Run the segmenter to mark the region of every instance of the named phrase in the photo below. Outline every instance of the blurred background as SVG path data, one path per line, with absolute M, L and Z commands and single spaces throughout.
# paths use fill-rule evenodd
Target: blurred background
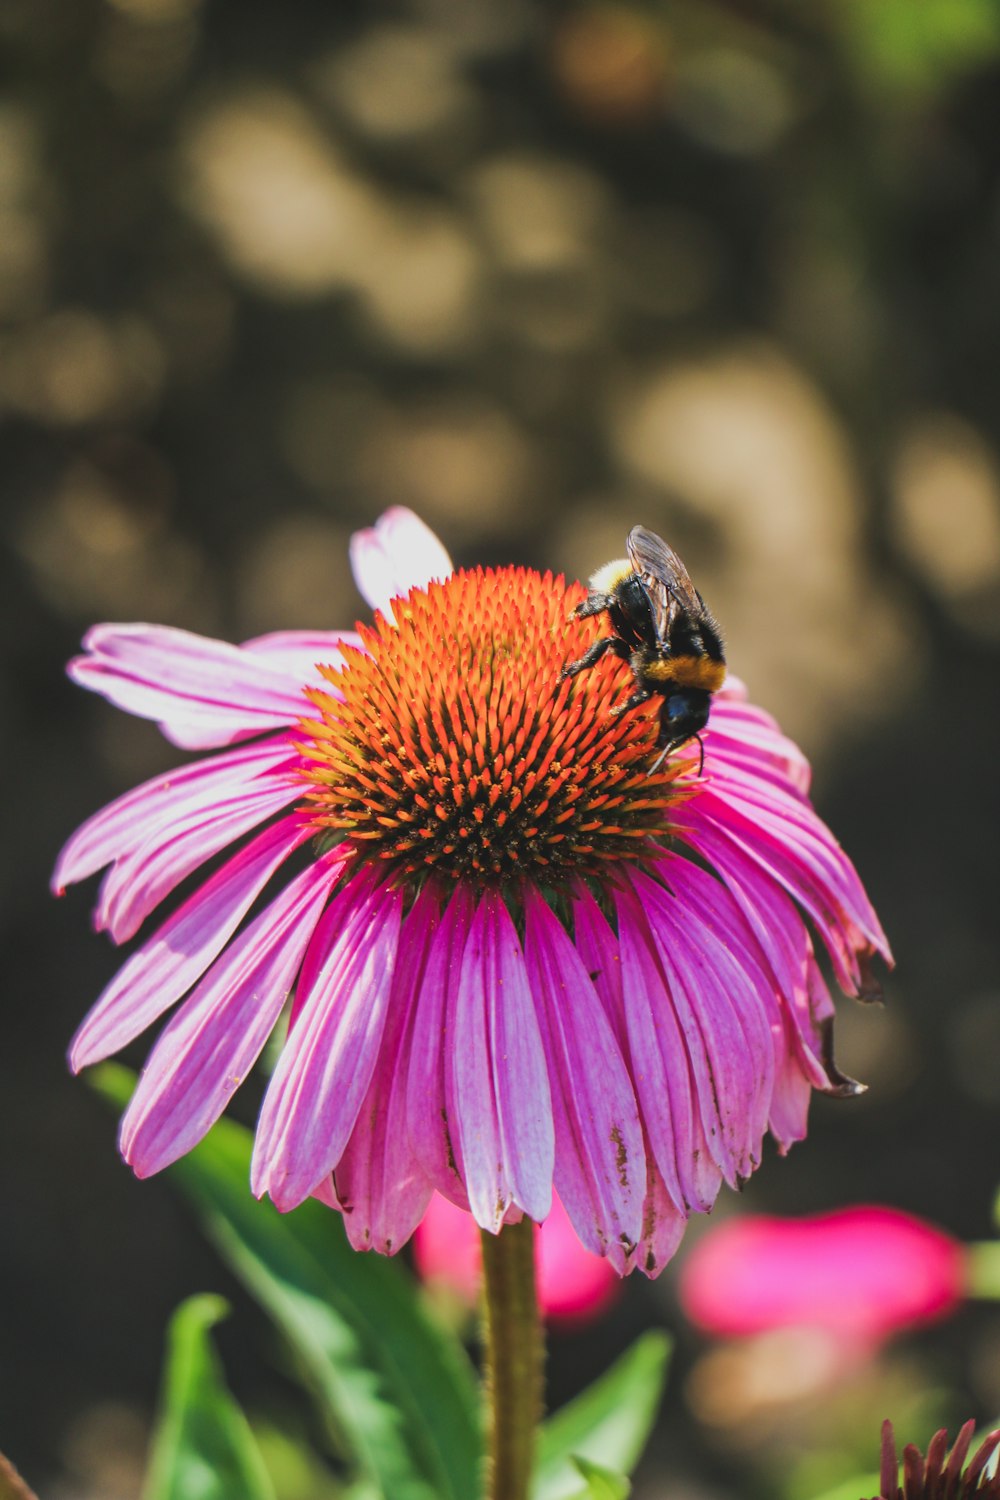
M 460 562 L 524 562 L 586 577 L 640 520 L 677 547 L 726 630 L 730 663 L 815 761 L 815 802 L 859 864 L 900 960 L 883 1010 L 841 1005 L 839 1062 L 871 1090 L 851 1104 L 815 1099 L 810 1138 L 717 1211 L 801 1213 L 872 1200 L 916 1211 L 965 1238 L 985 1238 L 1000 1170 L 1000 979 L 997 966 L 997 662 L 1000 646 L 1000 10 L 993 0 L 697 0 L 596 4 L 513 1 L 5 0 L 0 9 L 1 748 L 5 791 L 2 885 L 5 990 L 0 1443 L 46 1498 L 119 1500 L 137 1493 L 168 1313 L 188 1291 L 222 1289 L 238 1308 L 219 1336 L 231 1384 L 260 1420 L 294 1433 L 302 1420 L 266 1323 L 234 1288 L 166 1182 L 136 1183 L 116 1158 L 113 1120 L 62 1060 L 67 1039 L 119 960 L 87 927 L 92 889 L 50 903 L 45 886 L 58 845 L 91 810 L 177 759 L 153 729 L 70 687 L 61 668 L 91 621 L 148 618 L 238 640 L 273 628 L 349 626 L 363 609 L 345 561 L 348 534 L 394 502 L 419 510 Z M 556 1337 L 549 1365 L 552 1401 L 563 1400 L 651 1321 L 678 1334 L 665 1415 L 636 1483 L 639 1500 L 808 1495 L 874 1460 L 884 1414 L 922 1445 L 936 1426 L 1000 1411 L 1000 1308 L 967 1308 L 937 1328 L 896 1340 L 840 1378 L 785 1350 L 708 1343 L 683 1322 L 671 1273 L 652 1286 L 635 1277 L 600 1324 Z

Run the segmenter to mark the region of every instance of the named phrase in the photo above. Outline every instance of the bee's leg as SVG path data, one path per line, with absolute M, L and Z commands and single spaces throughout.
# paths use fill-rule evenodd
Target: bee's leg
M 615 601 L 613 595 L 595 592 L 591 592 L 586 599 L 576 606 L 571 613 L 570 618 L 587 618 L 609 610 Z
M 624 703 L 617 705 L 611 710 L 612 716 L 619 716 L 648 701 L 653 694 L 648 688 L 640 686 Z
M 596 640 L 578 660 L 563 666 L 560 676 L 564 678 L 571 677 L 593 666 L 608 652 L 626 660 L 630 654 L 629 646 L 617 636 L 609 636 Z

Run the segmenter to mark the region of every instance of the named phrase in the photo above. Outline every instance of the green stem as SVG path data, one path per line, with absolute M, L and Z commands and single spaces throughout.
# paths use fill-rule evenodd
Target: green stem
M 489 1441 L 489 1459 L 484 1494 L 487 1500 L 528 1500 L 533 1462 L 536 1430 L 542 1410 L 543 1337 L 535 1289 L 534 1226 L 527 1218 L 517 1225 L 505 1225 L 497 1236 L 481 1232 L 485 1303 L 484 1354 Z

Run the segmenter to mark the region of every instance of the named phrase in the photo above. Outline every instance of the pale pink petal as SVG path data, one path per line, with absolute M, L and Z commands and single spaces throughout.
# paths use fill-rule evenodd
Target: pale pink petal
M 71 1044 L 69 1059 L 74 1071 L 108 1057 L 131 1041 L 177 1001 L 206 972 L 274 873 L 300 845 L 313 835 L 312 827 L 291 816 L 263 832 L 221 868 L 180 907 L 124 965 L 85 1018 Z
M 461 1161 L 461 1147 L 446 1088 L 446 1047 L 453 1047 L 455 1002 L 465 943 L 473 911 L 473 899 L 467 887 L 459 884 L 444 909 L 431 940 L 425 969 L 415 1007 L 407 1079 L 407 1127 L 412 1146 L 425 1173 L 439 1192 L 460 1207 L 468 1208 Z
M 385 1029 L 377 1065 L 348 1144 L 336 1168 L 335 1181 L 348 1236 L 355 1249 L 393 1254 L 405 1244 L 424 1214 L 433 1189 L 411 1143 L 406 1124 L 406 1081 L 415 1003 L 423 978 L 430 942 L 439 912 L 439 899 L 430 885 L 424 887 L 403 922 Z
M 217 1119 L 258 1058 L 291 991 L 304 948 L 334 884 L 341 860 L 332 852 L 309 866 L 235 939 L 167 1025 L 146 1063 L 121 1126 L 119 1148 L 140 1178 L 157 1172 L 193 1148 Z
M 644 909 L 630 890 L 616 892 L 623 1000 L 630 1051 L 630 1072 L 648 1136 L 648 1144 L 667 1191 L 679 1211 L 707 1211 L 716 1199 L 722 1175 L 711 1155 L 692 1078 L 692 1066 Z
M 498 893 L 487 891 L 473 917 L 462 958 L 447 1067 L 453 1090 L 456 1131 L 461 1150 L 464 1179 L 473 1216 L 482 1227 L 497 1233 L 511 1204 L 537 1220 L 544 1218 L 550 1208 L 554 1151 L 552 1110 L 543 1049 L 523 956 L 514 926 Z
M 77 683 L 99 693 L 125 711 L 157 721 L 166 738 L 185 749 L 215 748 L 296 722 L 308 708 L 298 686 L 260 657 L 230 644 L 171 627 L 141 624 L 97 625 L 83 640 L 86 654 L 71 661 L 67 670 Z
M 302 796 L 302 782 L 288 774 L 288 766 L 276 772 L 262 775 L 238 794 L 217 800 L 210 808 L 196 807 L 153 831 L 136 850 L 117 859 L 103 883 L 94 918 L 96 930 L 107 930 L 117 944 L 131 938 L 154 908 L 199 866 L 228 845 L 235 844 L 241 837 Z
M 51 884 L 56 895 L 142 844 L 151 834 L 187 814 L 192 807 L 207 807 L 289 760 L 291 747 L 283 735 L 181 767 L 152 778 L 97 812 L 77 829 L 58 856 Z
M 322 632 L 298 630 L 271 633 L 242 642 L 239 650 L 251 653 L 273 670 L 282 673 L 293 688 L 314 687 L 330 692 L 330 684 L 319 669 L 323 666 L 342 668 L 344 661 L 342 647 L 347 646 L 359 651 L 364 649 L 360 636 L 354 631 Z
M 377 871 L 354 876 L 333 902 L 343 920 L 289 1034 L 262 1105 L 253 1154 L 251 1181 L 255 1195 L 269 1194 L 279 1209 L 286 1211 L 304 1200 L 339 1161 L 353 1128 L 377 1062 L 398 947 L 401 895 L 381 882 Z
M 621 1274 L 640 1236 L 645 1178 L 645 1158 L 638 1109 L 628 1073 L 601 1003 L 576 948 L 542 896 L 527 889 L 525 953 L 545 1048 L 555 1121 L 555 1188 L 583 1244 L 596 1254 L 608 1256 Z
M 393 599 L 405 595 L 414 587 L 425 587 L 430 582 L 443 580 L 453 571 L 451 559 L 441 543 L 423 521 L 407 508 L 396 506 L 386 511 L 374 526 L 354 533 L 350 543 L 350 559 L 357 587 L 370 606 L 386 614 Z

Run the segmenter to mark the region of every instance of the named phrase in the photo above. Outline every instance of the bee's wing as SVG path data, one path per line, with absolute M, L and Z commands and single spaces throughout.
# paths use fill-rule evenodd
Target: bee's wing
M 664 645 L 668 638 L 670 625 L 679 610 L 698 618 L 703 612 L 704 606 L 680 558 L 660 537 L 643 527 L 637 526 L 630 531 L 627 541 L 628 556 L 634 570 L 640 576 L 652 604 L 658 640 Z

